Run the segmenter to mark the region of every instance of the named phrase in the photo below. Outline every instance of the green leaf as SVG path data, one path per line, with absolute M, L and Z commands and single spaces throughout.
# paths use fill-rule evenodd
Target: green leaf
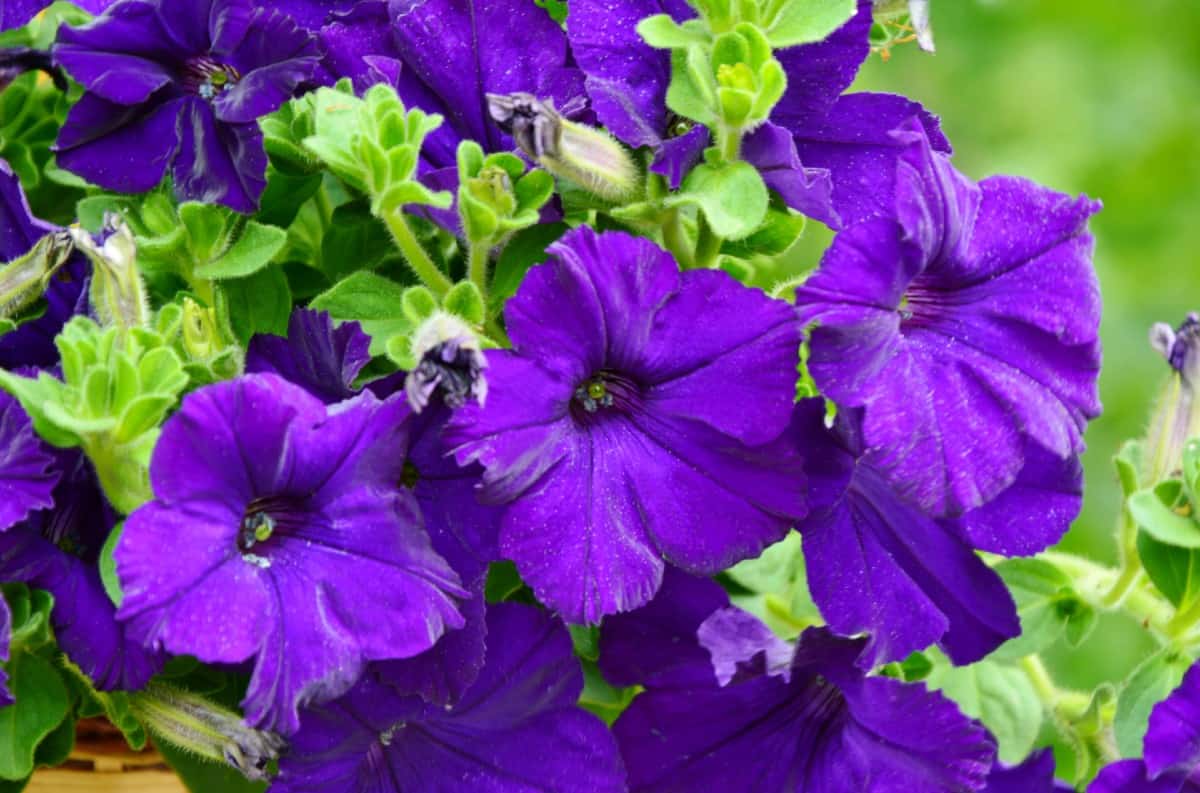
M 267 184 L 260 201 L 261 209 L 255 217 L 260 222 L 286 229 L 294 220 L 302 205 L 316 194 L 322 183 L 322 176 L 320 172 L 306 172 L 296 173 L 277 167 L 275 163 L 270 163 L 267 169 Z M 303 151 L 296 149 L 302 156 Z
M 380 275 L 360 270 L 352 274 L 312 300 L 309 306 L 315 310 L 328 311 L 335 319 L 376 320 L 396 319 L 402 317 L 402 303 L 405 287 Z
M 481 326 L 485 320 L 486 311 L 483 297 L 478 288 L 473 282 L 463 281 L 456 284 L 445 296 L 443 303 L 445 310 L 462 318 L 474 326 Z
M 1132 440 L 1124 443 L 1114 459 L 1114 464 L 1117 470 L 1123 493 L 1127 498 L 1140 489 L 1139 476 L 1143 463 L 1143 443 L 1139 440 Z
M 384 224 L 371 213 L 370 204 L 363 199 L 343 204 L 335 209 L 322 239 L 320 260 L 324 271 L 333 282 L 356 271 L 377 269 L 390 257 L 396 257 L 396 248 Z
M 599 627 L 594 625 L 567 625 L 571 636 L 575 653 L 582 659 L 594 662 L 599 659 Z
M 993 657 L 997 660 L 1013 660 L 1045 650 L 1065 635 L 1072 644 L 1078 644 L 1094 627 L 1099 615 L 1073 591 L 1071 578 L 1052 564 L 1042 559 L 1008 559 L 995 567 L 1009 588 L 1017 605 L 1022 630 L 1020 635 L 1001 646 Z
M 700 207 L 713 231 L 722 238 L 735 240 L 747 237 L 759 228 L 765 219 L 769 202 L 769 194 L 761 176 L 753 166 L 743 161 L 716 164 L 706 163 L 694 168 L 683 183 L 681 192 L 668 198 L 665 203 L 669 206 L 692 204 Z
M 546 260 L 546 248 L 562 236 L 569 229 L 565 223 L 549 223 L 536 225 L 517 233 L 508 241 L 500 255 L 493 274 L 490 295 L 493 303 L 497 304 L 515 294 L 527 271 L 535 264 Z
M 1164 498 L 1170 498 L 1171 482 L 1164 482 L 1153 488 L 1145 488 L 1136 492 L 1129 497 L 1127 504 L 1132 517 L 1139 527 L 1159 541 L 1182 548 L 1200 548 L 1200 524 L 1191 518 L 1174 512 L 1174 503 L 1164 503 Z
M 767 37 L 773 47 L 782 48 L 822 41 L 854 16 L 856 9 L 856 0 L 788 0 L 767 27 Z
M 1018 668 L 989 661 L 962 667 L 954 667 L 943 657 L 936 657 L 934 667 L 927 680 L 928 687 L 941 691 L 960 705 L 964 713 L 983 722 L 996 738 L 999 748 L 999 757 L 1004 763 L 1015 764 L 1024 759 L 1032 749 L 1042 725 L 1043 707 L 1028 676 Z
M 118 691 L 108 692 L 98 691 L 89 677 L 76 665 L 65 656 L 60 656 L 61 667 L 64 672 L 64 682 L 74 691 L 78 701 L 77 712 L 78 718 L 91 718 L 103 716 L 120 731 L 131 749 L 139 751 L 147 745 L 147 735 L 145 729 L 132 713 L 127 692 Z
M 667 95 L 667 106 L 679 115 L 704 124 L 715 124 L 718 119 L 715 113 L 717 102 L 712 68 L 704 48 L 698 45 L 684 49 L 672 50 L 672 73 Z
M 1200 549 L 1186 549 L 1160 542 L 1145 532 L 1139 532 L 1137 540 L 1138 553 L 1144 568 L 1157 589 L 1179 609 L 1184 609 L 1194 602 L 1200 594 Z
M 504 602 L 512 599 L 519 592 L 524 589 L 525 585 L 513 563 L 506 561 L 492 563 L 489 567 L 485 587 L 485 595 L 487 602 L 492 603 Z
M 286 277 L 281 266 L 270 266 L 247 278 L 233 279 L 221 282 L 220 287 L 227 301 L 230 324 L 239 342 L 245 345 L 254 334 L 285 335 L 292 306 L 292 300 Z
M 568 5 L 562 0 L 534 0 L 536 5 L 546 10 L 553 20 L 561 25 L 565 23 L 568 15 Z
M 35 752 L 34 762 L 36 767 L 53 767 L 65 763 L 74 747 L 75 741 L 76 721 L 69 714 L 38 746 Z
M 119 607 L 123 600 L 123 591 L 116 570 L 114 551 L 125 526 L 122 520 L 113 528 L 101 549 L 99 561 L 99 569 L 102 582 L 106 593 L 115 606 Z
M 287 232 L 280 228 L 248 220 L 241 234 L 231 246 L 215 258 L 197 267 L 194 272 L 198 277 L 209 279 L 232 279 L 248 277 L 266 267 L 287 242 Z
M 744 258 L 754 255 L 777 256 L 787 252 L 801 237 L 807 224 L 806 217 L 781 204 L 777 207 L 772 201 L 763 226 L 749 236 L 741 240 L 728 242 L 722 246 L 722 252 Z
M 658 14 L 641 20 L 635 29 L 645 42 L 652 47 L 662 49 L 677 49 L 686 48 L 691 45 L 704 45 L 708 43 L 708 35 L 703 26 L 684 23 L 679 25 L 669 14 Z
M 232 210 L 220 206 L 195 202 L 185 202 L 178 207 L 178 216 L 187 231 L 190 248 L 197 262 L 207 262 L 220 252 L 227 244 L 227 228 L 233 220 Z
M 0 777 L 11 780 L 20 780 L 32 774 L 37 746 L 58 727 L 67 716 L 71 703 L 70 695 L 58 671 L 50 661 L 30 652 L 17 652 L 8 663 L 9 687 L 15 699 L 15 704 L 0 709 Z
M 628 706 L 640 689 L 636 687 L 620 689 L 614 687 L 605 680 L 594 662 L 584 660 L 582 664 L 584 676 L 584 686 L 579 699 L 580 706 L 602 719 L 610 726 Z
M 765 549 L 759 557 L 741 562 L 725 572 L 734 583 L 750 592 L 752 596 L 738 595 L 734 596 L 738 605 L 756 615 L 776 632 L 786 637 L 798 635 L 803 629 L 819 620 L 819 613 L 808 590 L 801 535 L 797 532 L 791 532 L 783 540 Z
M 1180 683 L 1191 664 L 1190 659 L 1183 654 L 1170 648 L 1164 648 L 1138 666 L 1124 684 L 1119 695 L 1114 725 L 1118 748 L 1123 757 L 1132 758 L 1141 756 L 1150 714 L 1154 706 L 1166 698 Z

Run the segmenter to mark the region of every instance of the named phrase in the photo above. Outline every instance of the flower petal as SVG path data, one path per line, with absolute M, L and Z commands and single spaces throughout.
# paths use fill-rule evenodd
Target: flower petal
M 86 92 L 69 112 L 59 135 L 55 148 L 59 165 L 102 187 L 119 192 L 144 192 L 158 185 L 178 147 L 177 121 L 188 103 L 183 98 L 167 98 L 145 105 L 125 106 L 112 103 Z

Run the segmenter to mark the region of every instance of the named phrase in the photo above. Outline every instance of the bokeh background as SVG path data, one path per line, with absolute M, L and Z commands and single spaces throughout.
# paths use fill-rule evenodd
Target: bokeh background
M 1106 412 L 1088 430 L 1086 507 L 1061 547 L 1107 563 L 1116 559 L 1113 531 L 1120 500 L 1111 461 L 1124 439 L 1142 434 L 1151 403 L 1166 374 L 1165 363 L 1148 347 L 1148 329 L 1157 320 L 1177 324 L 1189 310 L 1200 310 L 1200 0 L 932 0 L 938 54 L 929 57 L 910 44 L 895 48 L 888 63 L 874 55 L 862 72 L 856 89 L 894 91 L 913 97 L 938 114 L 955 148 L 956 166 L 976 179 L 997 173 L 1021 174 L 1064 192 L 1086 194 L 1104 201 L 1105 209 L 1092 223 L 1097 239 L 1096 263 L 1104 295 L 1102 396 Z M 1048 661 L 1062 683 L 1088 688 L 1104 680 L 1120 680 L 1152 646 L 1137 625 L 1111 616 L 1082 648 L 1070 652 L 1061 647 Z

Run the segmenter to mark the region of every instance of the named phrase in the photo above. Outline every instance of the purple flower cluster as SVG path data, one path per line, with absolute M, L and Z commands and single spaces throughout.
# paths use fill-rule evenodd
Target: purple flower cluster
M 880 670 L 934 644 L 959 665 L 982 659 L 1021 630 L 1012 596 L 977 552 L 1026 557 L 1057 543 L 1081 507 L 1083 430 L 1098 413 L 1099 299 L 1087 222 L 1100 205 L 1006 176 L 974 182 L 957 171 L 936 118 L 906 97 L 847 92 L 868 52 L 873 3 L 861 0 L 856 15 L 824 41 L 778 51 L 789 85 L 768 121 L 746 136 L 740 152 L 784 204 L 835 229 L 834 243 L 796 293 L 777 299 L 717 268 L 686 269 L 650 238 L 578 224 L 550 246 L 495 319 L 505 348 L 486 350 L 487 400 L 409 405 L 403 372 L 373 377 L 372 341 L 358 324 L 297 306 L 285 336 L 256 335 L 246 346 L 243 375 L 190 391 L 161 427 L 148 462 L 153 497 L 118 523 L 83 452 L 47 446 L 17 401 L 0 392 L 0 578 L 51 591 L 58 646 L 102 689 L 139 689 L 175 654 L 250 675 L 242 704 L 247 725 L 288 739 L 271 791 L 747 791 L 751 793 L 1041 793 L 1055 790 L 1049 753 L 1012 768 L 999 764 L 995 739 L 945 696 Z M 672 56 L 643 42 L 636 23 L 658 13 L 686 22 L 696 11 L 681 0 L 571 0 L 565 29 L 530 0 L 375 0 L 265 4 L 241 0 L 119 0 L 87 25 L 60 29 L 52 57 L 84 89 L 58 134 L 58 164 L 108 191 L 143 193 L 170 176 L 179 199 L 257 211 L 269 164 L 259 120 L 309 89 L 349 76 L 357 89 L 390 84 L 406 105 L 445 117 L 420 150 L 419 178 L 436 188 L 456 185 L 459 143 L 507 153 L 517 146 L 488 115 L 488 95 L 529 92 L 581 123 L 601 124 L 676 190 L 710 145 L 710 133 L 667 108 Z M 731 602 L 713 578 L 785 538 L 800 531 L 810 591 L 825 623 L 787 642 Z M 1095 791 L 1191 791 L 1196 736 L 1187 732 L 1195 675 L 1152 719 L 1147 761 L 1110 767 Z M 0 336 L 0 365 L 57 373 L 56 333 L 87 305 L 88 264 L 76 256 L 49 281 L 42 313 Z M 641 690 L 611 728 L 577 706 L 585 683 L 572 640 L 600 625 L 598 667 L 611 686 Z M 13 173 L 0 161 L 0 263 L 19 258 L 54 227 L 33 218 Z M 507 603 L 487 585 L 497 562 L 512 562 L 526 589 Z M 101 550 L 111 538 L 121 600 L 114 606 L 100 577 Z M 806 370 L 824 398 L 796 399 L 802 347 Z M 20 24 L 38 9 L 2 5 L 4 26 Z M 0 608 L 0 655 L 6 652 L 10 615 Z

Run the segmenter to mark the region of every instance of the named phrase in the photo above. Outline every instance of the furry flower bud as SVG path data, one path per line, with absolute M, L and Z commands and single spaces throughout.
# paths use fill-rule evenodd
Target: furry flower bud
M 626 202 L 636 197 L 640 186 L 639 170 L 628 150 L 604 131 L 571 121 L 556 109 L 552 101 L 526 93 L 514 93 L 509 95 L 487 94 L 489 113 L 502 130 L 513 137 L 518 146 L 525 154 L 554 175 L 571 181 L 600 197 L 615 202 Z
M 52 276 L 66 261 L 74 249 L 70 236 L 58 231 L 41 238 L 27 253 L 0 267 L 0 319 L 10 318 L 33 302 L 44 293 Z
M 77 248 L 89 257 L 94 266 L 90 294 L 91 308 L 103 325 L 114 325 L 122 328 L 149 327 L 150 311 L 145 286 L 136 263 L 136 245 L 132 230 L 118 214 L 106 213 L 100 244 L 89 232 L 77 227 L 70 229 L 70 234 Z
M 1176 330 L 1166 323 L 1158 323 L 1151 330 L 1150 339 L 1152 347 L 1167 360 L 1172 373 L 1158 400 L 1150 425 L 1146 460 L 1150 481 L 1156 481 L 1175 474 L 1181 468 L 1184 448 L 1189 440 L 1200 437 L 1200 406 L 1197 402 L 1197 389 L 1200 385 L 1200 314 L 1192 312 Z
M 419 413 L 428 405 L 436 392 L 440 392 L 444 403 L 451 408 L 461 407 L 471 398 L 482 404 L 486 401 L 487 382 L 482 372 L 487 366 L 478 335 L 458 316 L 439 310 L 423 323 L 414 334 L 411 341 L 412 353 L 418 364 L 409 373 L 405 382 L 406 395 L 413 410 Z

